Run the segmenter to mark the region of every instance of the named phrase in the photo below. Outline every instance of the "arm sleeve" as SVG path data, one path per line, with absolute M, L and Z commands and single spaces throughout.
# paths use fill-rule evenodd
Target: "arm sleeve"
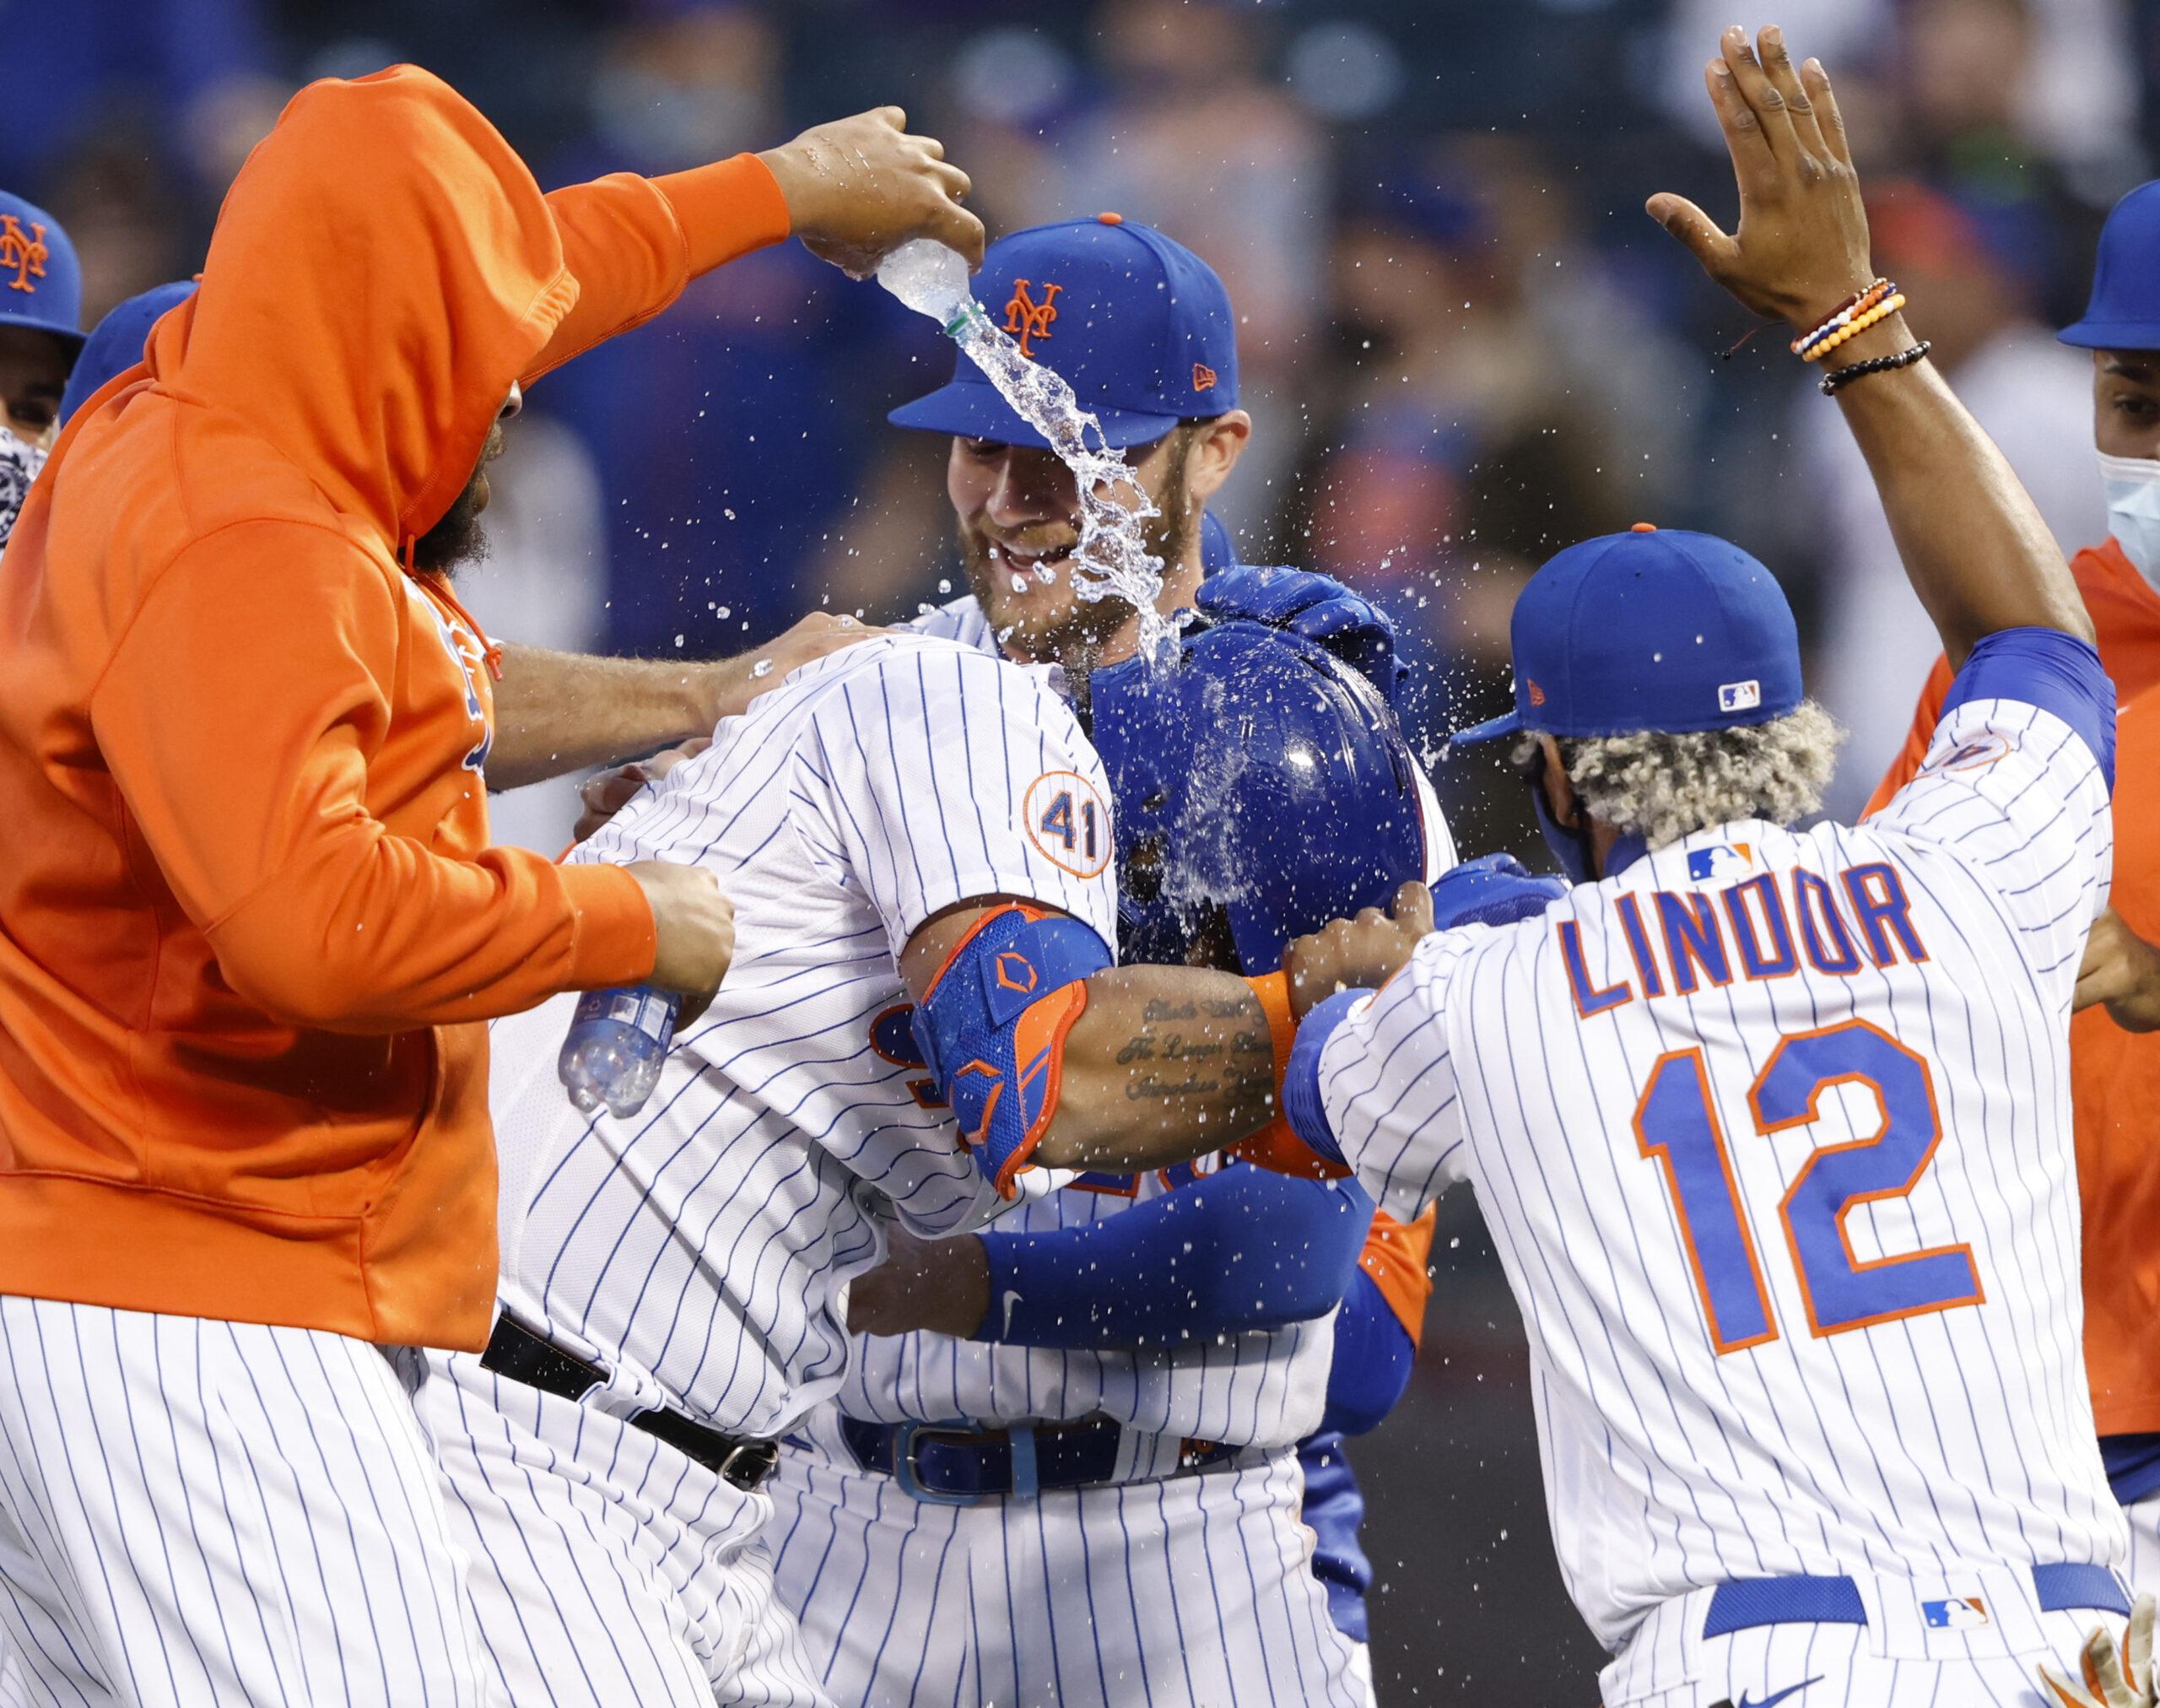
M 1076 1349 L 1174 1345 L 1313 1319 L 1333 1310 L 1358 1275 L 1357 1261 L 1371 1216 L 1371 1202 L 1353 1181 L 1293 1179 L 1250 1165 L 1233 1165 L 1180 1189 L 1094 1222 L 1045 1232 L 981 1235 L 990 1267 L 991 1312 L 976 1338 L 1002 1343 Z
M 2111 790 L 2114 738 L 2114 689 L 2090 644 L 2051 629 L 2019 629 L 1990 634 L 1976 645 L 1951 686 L 1925 765 L 1868 825 L 1871 830 L 1936 845 L 1954 854 L 1991 889 L 2021 932 L 2032 965 L 2044 971 L 2073 966 L 2093 916 L 2104 905 L 2112 861 Z
M 1360 1272 L 1346 1294 L 1335 1323 L 1333 1350 L 1321 1429 L 1348 1435 L 1365 1434 L 1384 1419 L 1405 1392 L 1415 1359 L 1416 1342 L 1369 1273 Z
M 644 322 L 673 303 L 688 279 L 789 236 L 790 224 L 786 202 L 768 167 L 747 153 L 710 165 L 652 180 L 624 172 L 559 190 L 547 197 L 563 244 L 566 265 L 580 286 L 576 301 L 521 380 L 527 384 L 595 345 Z
M 636 981 L 651 972 L 654 952 L 653 916 L 635 881 L 618 869 L 559 868 L 526 851 L 495 847 L 469 861 L 442 858 L 370 817 L 366 805 L 367 765 L 387 730 L 392 708 L 380 684 L 397 669 L 397 620 L 388 585 L 327 531 L 262 522 L 225 531 L 194 547 L 164 572 L 120 644 L 91 700 L 92 725 L 136 833 L 192 922 L 206 932 L 225 978 L 240 996 L 287 1023 L 364 1033 L 488 1018 L 524 1009 L 563 989 Z
M 1914 779 L 1926 759 L 1952 680 L 1952 673 L 1947 657 L 1939 655 L 1926 678 L 1909 727 L 1901 748 L 1868 803 L 1861 817 L 1868 819 L 1882 810 L 1894 795 Z
M 1301 1024 L 1284 1088 L 1285 1108 L 1299 1136 L 1319 1154 L 1337 1157 L 1350 1165 L 1377 1205 L 1401 1221 L 1413 1223 L 1446 1186 L 1464 1176 L 1466 1131 L 1447 1024 L 1448 992 L 1466 956 L 1493 932 L 1488 927 L 1475 926 L 1428 935 L 1380 992 L 1341 992 L 1311 1010 Z
M 867 643 L 885 649 L 871 668 L 856 670 L 820 701 L 797 761 L 802 792 L 823 803 L 824 830 L 840 851 L 846 881 L 859 886 L 883 920 L 895 958 L 925 921 L 957 903 L 1003 894 L 1066 912 L 1093 929 L 1106 946 L 1117 943 L 1110 795 L 1098 758 L 1063 700 L 1035 673 L 953 645 Z

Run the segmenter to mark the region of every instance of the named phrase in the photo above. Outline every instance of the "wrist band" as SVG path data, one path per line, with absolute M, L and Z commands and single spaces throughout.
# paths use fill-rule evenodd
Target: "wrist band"
M 1811 345 L 1803 353 L 1803 359 L 1812 362 L 1820 360 L 1838 347 L 1871 327 L 1901 310 L 1908 300 L 1901 294 L 1893 294 L 1882 300 Z
M 1293 1131 L 1283 1111 L 1282 1093 L 1297 1029 L 1292 1010 L 1287 973 L 1278 972 L 1245 980 L 1267 1018 L 1272 1044 L 1277 1098 L 1275 1116 L 1257 1131 L 1229 1147 L 1229 1153 L 1239 1159 L 1295 1177 L 1320 1179 L 1337 1178 L 1349 1172 L 1342 1165 L 1316 1155 Z
M 1818 386 L 1823 396 L 1829 397 L 1856 380 L 1871 374 L 1897 370 L 1913 365 L 1925 357 L 1931 349 L 1931 343 L 1925 339 L 1903 351 L 1837 369 L 1825 375 Z
M 1246 979 L 1268 1022 L 1273 1057 L 1273 1074 L 1278 1100 L 1297 1026 L 1293 1013 L 1287 973 L 1280 970 L 1271 974 Z
M 1812 328 L 1791 342 L 1792 353 L 1806 357 L 1825 341 L 1875 308 L 1886 299 L 1896 294 L 1897 287 L 1885 278 L 1880 277 L 1840 304 Z

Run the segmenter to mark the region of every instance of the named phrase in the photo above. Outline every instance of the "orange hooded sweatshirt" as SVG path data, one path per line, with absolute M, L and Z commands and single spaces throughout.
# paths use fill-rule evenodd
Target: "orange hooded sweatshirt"
M 406 68 L 303 89 L 243 168 L 221 211 L 198 294 L 156 325 L 143 364 L 104 386 L 68 426 L 0 563 L 0 1291 L 139 1310 L 321 1328 L 384 1343 L 478 1348 L 486 1335 L 497 1270 L 484 1022 L 563 991 L 639 981 L 654 965 L 653 917 L 629 875 L 490 846 L 481 772 L 493 716 L 483 646 L 440 581 L 400 567 L 467 481 L 508 389 L 663 309 L 692 273 L 787 235 L 786 205 L 768 170 L 750 156 L 656 181 L 622 175 L 546 197 L 488 121 L 435 77 Z

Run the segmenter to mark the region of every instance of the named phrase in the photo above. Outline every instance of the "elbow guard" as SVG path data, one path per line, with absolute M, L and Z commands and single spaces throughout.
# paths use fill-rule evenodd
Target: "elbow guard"
M 1115 963 L 1094 931 L 1070 916 L 1014 903 L 984 915 L 953 949 L 912 1015 L 915 1041 L 985 1173 L 1007 1197 L 1056 1112 L 1065 1037 L 1086 1006 L 1086 976 Z

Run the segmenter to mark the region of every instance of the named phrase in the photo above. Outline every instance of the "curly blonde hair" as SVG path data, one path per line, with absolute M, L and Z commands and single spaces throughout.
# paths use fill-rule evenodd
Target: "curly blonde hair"
M 1588 812 L 1623 834 L 1639 835 L 1652 851 L 1706 827 L 1752 817 L 1789 826 L 1817 812 L 1846 733 L 1819 705 L 1808 700 L 1791 712 L 1758 725 L 1696 732 L 1639 732 L 1611 737 L 1556 738 L 1564 770 Z M 1539 748 L 1535 736 L 1526 736 L 1515 746 L 1514 759 L 1518 768 L 1531 765 Z

